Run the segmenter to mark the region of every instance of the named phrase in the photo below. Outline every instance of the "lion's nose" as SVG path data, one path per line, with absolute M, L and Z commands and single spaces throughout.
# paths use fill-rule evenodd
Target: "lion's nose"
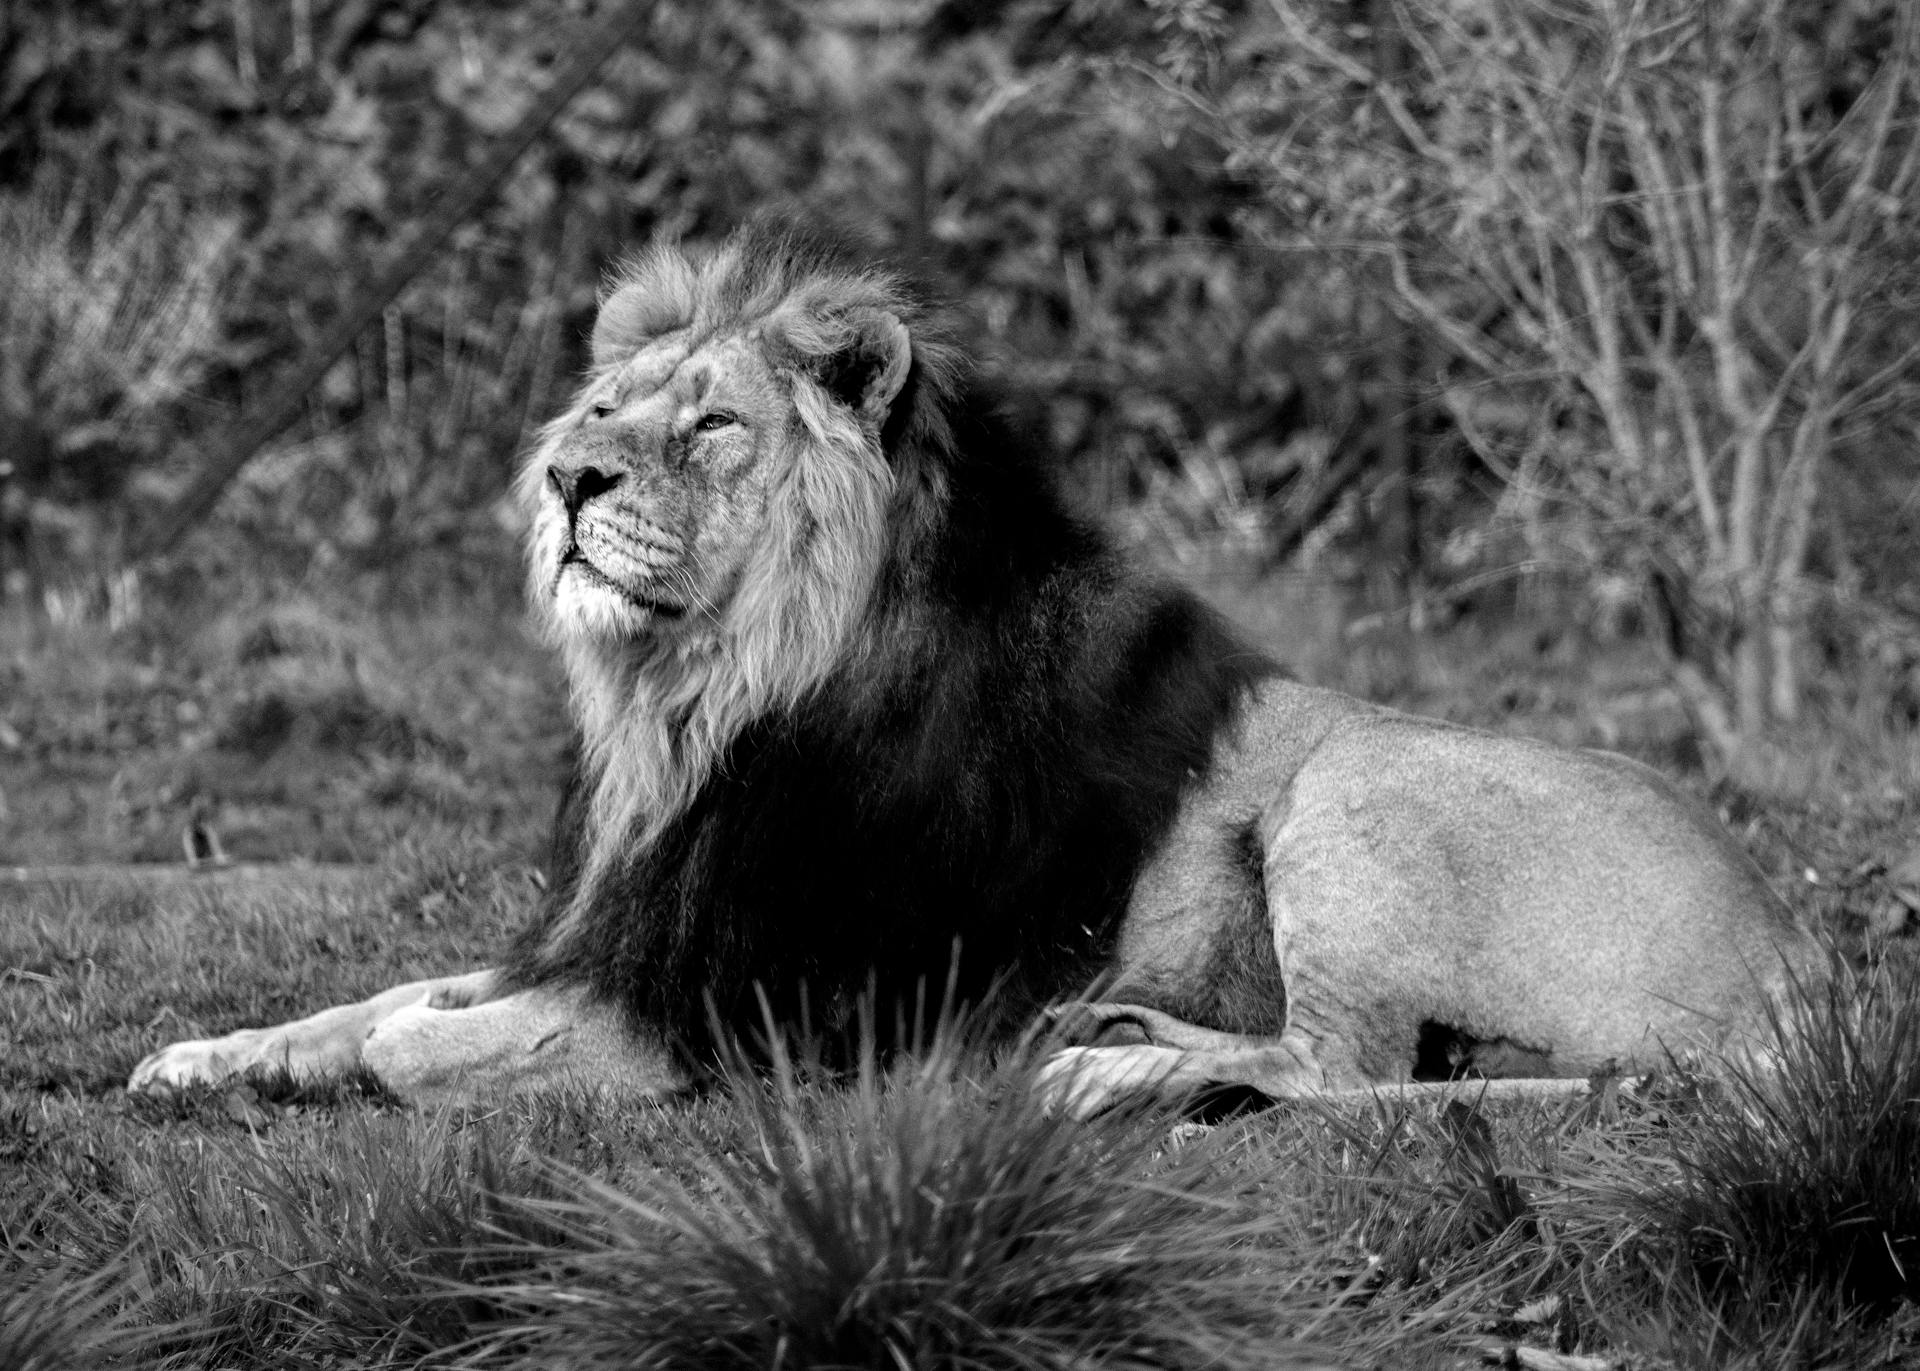
M 589 500 L 615 486 L 620 481 L 620 474 L 589 466 L 574 468 L 555 464 L 549 466 L 547 476 L 549 483 L 560 497 L 568 514 L 573 515 Z

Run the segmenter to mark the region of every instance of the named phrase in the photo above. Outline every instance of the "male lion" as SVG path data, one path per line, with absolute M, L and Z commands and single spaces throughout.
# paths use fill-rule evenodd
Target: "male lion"
M 577 1080 L 659 1095 L 692 1085 L 712 1058 L 713 1032 L 758 1028 L 763 994 L 777 1019 L 834 1033 L 871 986 L 885 1005 L 929 981 L 1023 1017 L 1099 983 L 1106 995 L 1079 1020 L 1096 1032 L 1049 1064 L 1048 1089 L 1080 1113 L 1133 1094 L 1242 1083 L 1276 1097 L 1458 1075 L 1576 1078 L 1651 1064 L 1747 1027 L 1812 944 L 1733 840 L 1656 774 L 1634 762 L 1417 719 L 1283 679 L 1187 594 L 1136 574 L 1052 492 L 1042 461 L 1007 428 L 934 315 L 901 280 L 804 236 L 760 225 L 703 254 L 658 247 L 620 274 L 598 314 L 589 379 L 523 469 L 531 596 L 568 670 L 581 757 L 557 824 L 551 893 L 499 969 L 417 983 L 282 1026 L 169 1046 L 138 1065 L 130 1089 L 169 1087 L 269 1066 L 313 1077 L 364 1066 L 402 1096 L 488 1096 L 526 1085 Z

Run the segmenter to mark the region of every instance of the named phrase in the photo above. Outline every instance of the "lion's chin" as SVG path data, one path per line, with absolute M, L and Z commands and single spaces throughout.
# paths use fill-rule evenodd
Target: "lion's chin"
M 685 612 L 681 607 L 624 591 L 600 574 L 576 562 L 563 566 L 554 586 L 554 620 L 568 634 L 603 640 L 620 641 L 652 636 L 684 618 Z

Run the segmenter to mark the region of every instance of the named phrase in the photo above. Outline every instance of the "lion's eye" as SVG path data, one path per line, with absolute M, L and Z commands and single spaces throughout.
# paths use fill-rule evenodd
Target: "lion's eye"
M 704 414 L 695 421 L 694 430 L 698 432 L 711 432 L 731 425 L 737 422 L 736 417 L 729 413 L 716 411 Z
M 615 413 L 616 405 L 610 400 L 600 400 L 593 403 L 591 410 L 592 417 L 599 418 L 605 418 Z

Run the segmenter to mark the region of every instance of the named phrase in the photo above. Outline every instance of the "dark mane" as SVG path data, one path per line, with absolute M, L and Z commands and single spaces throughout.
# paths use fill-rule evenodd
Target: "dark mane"
M 589 806 L 577 780 L 562 808 L 554 843 L 553 898 L 518 944 L 510 968 L 521 982 L 583 981 L 701 1061 L 710 1045 L 708 1002 L 730 1031 L 759 1028 L 758 984 L 782 1021 L 839 1029 L 870 985 L 885 1008 L 925 983 L 936 1000 L 959 947 L 956 990 L 970 1000 L 1001 979 L 997 1008 L 1010 1018 L 1082 987 L 1107 957 L 1135 877 L 1265 666 L 1188 594 L 1134 576 L 1099 532 L 1067 513 L 1042 456 L 1012 429 L 926 312 L 914 311 L 914 364 L 881 437 L 896 480 L 889 551 L 854 652 L 799 704 L 756 717 L 730 744 L 687 808 L 599 889 L 589 919 L 561 920 L 579 870 Z M 762 235 L 741 254 L 789 290 L 812 270 L 846 270 L 835 248 L 788 236 Z

